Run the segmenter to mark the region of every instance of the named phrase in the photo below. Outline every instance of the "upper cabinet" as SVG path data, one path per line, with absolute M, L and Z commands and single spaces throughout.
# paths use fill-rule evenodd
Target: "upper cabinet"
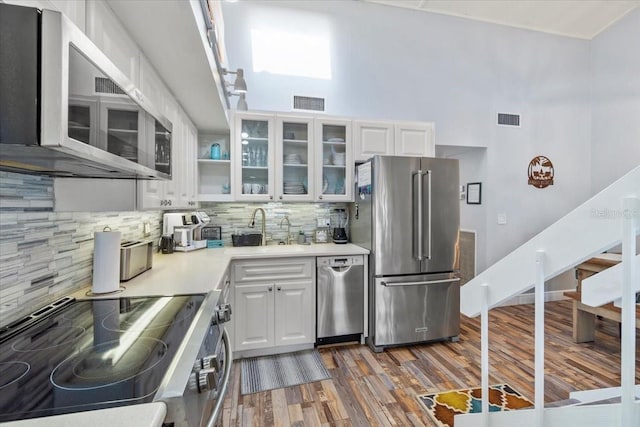
M 394 126 L 393 122 L 375 121 L 354 121 L 353 125 L 354 129 L 353 135 L 354 139 L 354 145 L 355 161 L 364 161 L 375 155 L 395 155 L 395 147 Z
M 354 171 L 354 162 L 352 154 L 352 132 L 350 120 L 326 118 L 316 118 L 315 122 L 316 138 L 316 165 L 318 172 L 315 172 L 316 200 L 325 202 L 336 201 L 351 201 L 353 192 L 352 186 Z
M 236 169 L 235 174 L 235 180 L 236 184 L 235 195 L 236 200 L 255 201 L 267 201 L 274 200 L 275 166 L 275 115 L 262 113 L 236 113 L 232 135 L 236 153 L 234 163 Z
M 106 2 L 100 1 L 88 1 L 86 4 L 86 34 L 93 42 L 131 81 L 135 86 L 140 87 L 140 51 L 137 45 L 130 36 L 122 24 L 114 14 Z
M 398 122 L 376 121 L 354 121 L 354 153 L 355 161 L 365 161 L 375 155 L 385 155 L 429 157 L 435 156 L 435 124 L 428 122 Z
M 232 143 L 237 154 L 231 164 L 235 171 L 235 199 L 249 201 L 350 201 L 352 196 L 352 187 L 354 168 L 351 143 L 351 120 L 320 118 L 308 115 L 296 115 L 269 113 L 248 113 L 240 112 L 234 114 L 234 125 L 232 135 Z
M 395 156 L 435 157 L 435 123 L 405 122 L 399 122 L 395 124 Z
M 275 196 L 277 200 L 286 201 L 312 201 L 314 197 L 314 121 L 312 117 L 277 115 L 276 120 L 276 160 L 275 164 L 276 178 Z

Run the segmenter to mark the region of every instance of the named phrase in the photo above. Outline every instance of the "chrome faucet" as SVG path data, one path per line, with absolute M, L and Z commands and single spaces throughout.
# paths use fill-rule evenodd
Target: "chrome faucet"
M 255 220 L 256 212 L 259 211 L 261 212 L 262 225 L 261 232 L 262 237 L 261 242 L 261 246 L 266 246 L 266 216 L 265 212 L 263 208 L 256 208 L 253 212 L 249 221 L 248 226 L 250 228 L 255 228 Z
M 280 224 L 280 228 L 282 228 L 283 224 L 285 221 L 286 219 L 287 227 L 287 237 L 286 244 L 289 245 L 291 244 L 290 238 L 291 240 L 290 227 L 291 225 L 288 216 L 284 216 L 281 221 Z

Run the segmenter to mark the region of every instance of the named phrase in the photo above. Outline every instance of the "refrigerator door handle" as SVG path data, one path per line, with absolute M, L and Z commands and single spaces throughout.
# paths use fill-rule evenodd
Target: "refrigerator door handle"
M 389 287 L 414 286 L 429 285 L 433 284 L 459 282 L 461 278 L 451 278 L 449 279 L 445 279 L 428 281 L 406 282 L 397 282 L 391 283 L 384 281 L 380 282 L 382 286 Z
M 428 176 L 427 182 L 428 192 L 428 218 L 427 216 L 428 221 L 427 225 L 428 235 L 428 251 L 426 259 L 431 259 L 432 255 L 432 171 L 428 170 L 423 174 Z
M 413 190 L 415 195 L 417 192 L 417 201 L 416 206 L 413 207 L 414 217 L 414 225 L 417 225 L 417 234 L 414 229 L 413 237 L 415 241 L 417 238 L 416 245 L 413 247 L 418 249 L 415 253 L 415 258 L 420 262 L 423 258 L 423 199 L 422 179 L 423 173 L 421 169 L 412 173 L 412 177 L 414 184 Z M 417 185 L 415 185 L 416 179 L 417 177 Z M 414 196 L 411 200 L 415 200 Z

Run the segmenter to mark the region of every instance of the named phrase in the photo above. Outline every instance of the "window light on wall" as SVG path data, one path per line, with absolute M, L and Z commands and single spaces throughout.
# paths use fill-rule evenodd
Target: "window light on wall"
M 267 72 L 275 74 L 330 80 L 331 76 L 330 45 L 328 36 L 312 36 L 300 33 L 255 29 L 251 29 L 253 72 Z

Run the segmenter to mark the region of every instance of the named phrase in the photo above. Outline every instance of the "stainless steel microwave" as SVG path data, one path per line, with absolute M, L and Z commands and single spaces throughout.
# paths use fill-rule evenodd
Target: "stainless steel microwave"
M 172 125 L 141 92 L 93 43 L 90 39 L 67 18 L 59 12 L 0 3 L 0 170 L 42 174 L 63 177 L 135 178 L 142 179 L 171 179 Z

